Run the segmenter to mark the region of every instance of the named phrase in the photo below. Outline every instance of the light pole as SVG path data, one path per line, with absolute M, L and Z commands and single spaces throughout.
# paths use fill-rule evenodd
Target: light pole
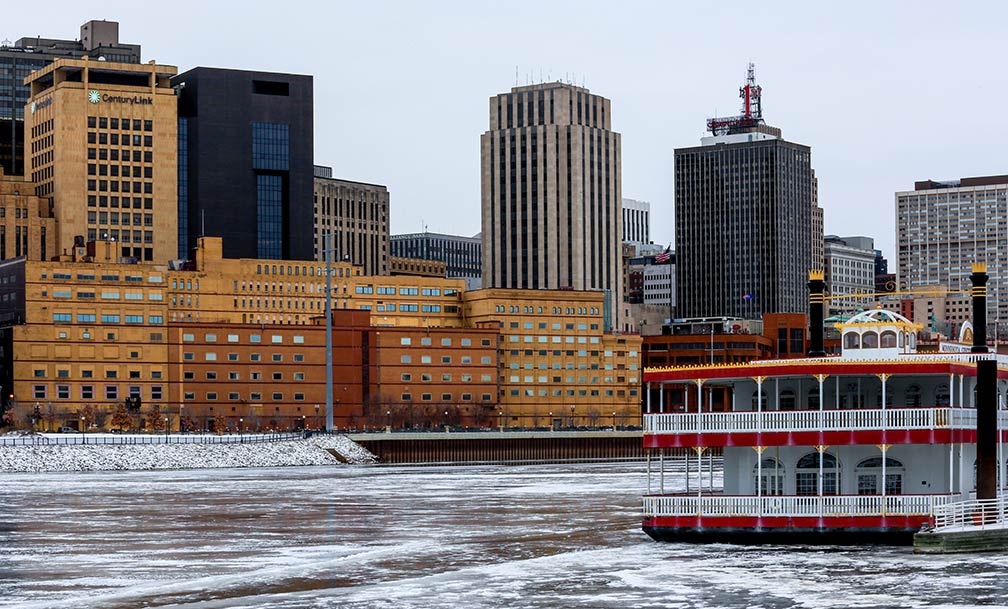
M 570 407 L 571 412 L 570 425 L 571 428 L 574 428 L 574 419 L 575 405 L 572 404 Z
M 616 429 L 616 412 L 614 411 L 613 410 L 612 415 L 613 430 L 615 433 Z
M 82 414 L 80 417 L 80 423 L 81 435 L 82 443 L 86 442 L 85 441 L 84 431 L 85 429 L 85 418 Z
M 387 416 L 387 420 L 386 424 L 387 432 L 391 432 L 390 418 L 390 414 L 391 414 L 390 410 L 387 410 L 386 414 Z
M 504 428 L 503 410 L 502 412 L 502 410 L 498 412 L 499 416 L 499 423 L 500 431 L 503 432 Z
M 549 411 L 548 415 L 549 417 L 549 423 L 551 431 L 555 431 L 555 428 L 552 411 Z
M 164 419 L 165 424 L 165 428 L 166 444 L 168 440 L 170 427 L 169 426 L 169 417 L 166 416 Z
M 333 369 L 332 316 L 332 233 L 328 231 L 325 235 L 324 244 L 326 252 L 326 306 L 325 310 L 326 322 L 326 432 L 333 429 Z
M 316 421 L 315 419 L 316 427 L 316 431 L 318 431 L 320 427 L 319 423 L 319 413 L 320 409 L 319 404 L 315 404 L 314 409 L 315 407 L 315 413 Z
M 183 425 L 184 417 L 184 403 L 180 403 L 179 429 L 180 434 L 184 433 Z
M 239 434 L 241 437 L 243 430 L 243 418 L 239 418 Z

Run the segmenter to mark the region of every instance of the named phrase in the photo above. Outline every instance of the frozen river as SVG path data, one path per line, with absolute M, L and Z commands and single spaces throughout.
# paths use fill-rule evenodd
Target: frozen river
M 496 466 L 444 468 L 340 467 L 79 474 L 0 474 L 0 607 L 386 608 L 757 607 L 944 607 L 1008 605 L 1008 556 L 922 557 L 907 549 L 798 549 L 656 544 L 639 531 L 639 496 L 645 485 L 641 464 L 506 467 Z

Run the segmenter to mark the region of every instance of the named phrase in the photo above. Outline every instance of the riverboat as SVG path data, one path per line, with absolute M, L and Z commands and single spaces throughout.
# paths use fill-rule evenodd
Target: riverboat
M 987 353 L 985 311 L 985 268 L 975 264 L 972 335 L 962 337 L 973 344 L 926 354 L 917 352 L 919 326 L 895 312 L 880 309 L 861 312 L 840 325 L 841 355 L 827 357 L 823 351 L 822 313 L 825 288 L 821 273 L 810 272 L 810 347 L 808 358 L 715 365 L 647 369 L 643 375 L 647 390 L 643 425 L 648 464 L 648 491 L 643 500 L 643 530 L 657 541 L 839 544 L 911 544 L 915 532 L 934 524 L 935 514 L 955 503 L 969 500 L 976 489 L 977 391 L 978 361 L 996 359 L 997 480 L 1005 480 L 1004 433 L 1008 419 L 1000 407 L 1008 391 L 1008 357 Z M 666 492 L 666 468 L 686 459 L 686 492 Z M 723 489 L 715 491 L 714 452 L 722 453 Z M 717 412 L 715 395 L 723 405 Z

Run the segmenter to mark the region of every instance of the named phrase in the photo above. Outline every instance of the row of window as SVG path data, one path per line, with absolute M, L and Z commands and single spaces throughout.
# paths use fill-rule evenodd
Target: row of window
M 421 373 L 418 379 L 422 382 L 433 382 L 433 375 L 429 373 Z M 473 375 L 469 374 L 463 374 L 459 376 L 462 383 L 473 382 Z M 452 382 L 454 376 L 449 373 L 441 373 L 441 382 Z M 410 383 L 413 379 L 413 374 L 409 373 L 401 373 L 401 381 Z M 480 377 L 480 382 L 492 382 L 493 378 L 491 374 L 482 374 Z
M 420 337 L 420 346 L 432 346 L 432 337 Z M 453 342 L 452 338 L 445 337 L 440 339 L 440 346 L 452 346 Z M 467 347 L 472 345 L 472 339 L 468 338 L 461 338 L 459 341 L 460 346 Z M 412 337 L 403 337 L 399 340 L 401 345 L 412 345 Z M 492 339 L 481 339 L 481 345 L 485 347 L 493 346 Z
M 531 343 L 536 342 L 540 343 L 567 344 L 600 344 L 602 339 L 597 336 L 593 336 L 589 337 L 581 336 L 576 337 L 572 336 L 556 336 L 538 335 L 540 336 L 526 335 L 522 336 L 516 335 L 507 335 L 507 342 L 514 343 L 522 342 L 527 343 Z
M 98 148 L 89 147 L 87 155 L 88 160 L 135 162 L 153 163 L 153 153 L 148 150 L 142 152 L 138 150 L 131 151 L 127 149 L 123 149 L 120 155 L 120 149 Z M 123 166 L 124 175 L 129 175 L 128 168 Z M 128 144 L 124 137 L 123 146 Z M 140 167 L 134 167 L 133 172 L 137 171 Z M 116 140 L 112 144 L 119 144 Z
M 262 392 L 250 392 L 247 399 L 252 402 L 256 402 L 263 401 Z M 232 401 L 242 401 L 241 392 L 227 392 L 227 400 Z M 271 400 L 275 402 L 284 401 L 284 392 L 271 392 Z M 206 392 L 204 395 L 206 401 L 218 401 L 218 392 Z M 195 401 L 196 397 L 196 392 L 184 392 L 183 399 L 187 401 Z M 295 392 L 293 395 L 293 401 L 305 401 L 305 394 L 301 392 Z
M 625 390 L 614 390 L 610 389 L 602 390 L 595 389 L 589 390 L 581 389 L 577 390 L 567 389 L 566 390 L 558 389 L 549 390 L 543 389 L 536 390 L 532 389 L 518 390 L 520 389 L 511 389 L 508 394 L 512 397 L 546 397 L 551 395 L 553 397 L 559 397 L 563 396 L 568 397 L 598 397 L 602 396 L 607 397 L 624 397 L 627 395 Z M 628 391 L 630 397 L 635 397 L 639 394 L 635 388 Z
M 80 385 L 79 390 L 79 400 L 94 400 L 96 395 L 94 385 Z M 47 384 L 35 384 L 33 388 L 33 398 L 38 400 L 50 398 Z M 53 398 L 58 399 L 71 399 L 71 390 L 70 385 L 57 384 Z M 120 393 L 118 385 L 104 385 L 104 400 L 119 400 Z M 150 386 L 149 396 L 151 400 L 163 400 L 163 389 L 161 385 Z M 124 396 L 141 397 L 141 386 L 130 386 Z
M 544 306 L 498 305 L 495 305 L 495 312 L 502 313 L 544 314 Z M 600 314 L 599 308 L 595 307 L 549 307 L 551 313 L 555 315 L 596 315 Z
M 141 131 L 152 132 L 153 128 L 153 120 L 128 119 L 130 118 L 103 117 L 87 116 L 87 125 L 89 129 L 99 128 L 102 129 L 115 129 Z
M 215 333 L 206 333 L 203 337 L 204 341 L 208 343 L 214 343 L 218 341 L 218 335 Z M 262 341 L 262 335 L 258 334 L 250 334 L 247 341 L 252 344 L 260 344 Z M 240 343 L 240 336 L 237 334 L 226 334 L 226 343 Z M 270 335 L 270 344 L 283 344 L 284 340 L 282 335 Z M 182 338 L 182 342 L 195 342 L 195 333 L 183 333 Z M 305 340 L 304 335 L 294 335 L 292 338 L 292 344 L 304 344 Z
M 512 375 L 508 377 L 508 383 L 526 383 L 524 384 L 538 383 L 542 384 L 551 382 L 555 384 L 561 382 L 561 376 L 552 376 L 552 379 L 545 375 L 534 376 L 528 375 L 521 377 L 517 375 Z M 585 376 L 576 376 L 576 383 L 583 384 L 589 383 L 594 384 L 600 383 L 600 377 L 596 376 L 589 377 Z M 622 383 L 626 382 L 625 377 L 617 377 L 607 376 L 601 378 L 601 381 L 605 383 L 612 383 L 617 382 Z M 568 383 L 575 383 L 575 376 L 571 375 L 563 377 L 563 382 Z M 637 384 L 637 377 L 629 377 L 629 384 Z
M 229 371 L 227 375 L 227 380 L 232 381 L 241 381 L 241 374 L 236 371 Z M 219 380 L 217 371 L 206 371 L 205 376 L 206 380 L 211 381 Z M 258 371 L 250 372 L 249 380 L 254 381 L 262 381 L 262 373 Z M 194 371 L 183 371 L 183 380 L 195 380 L 196 375 Z M 305 372 L 295 372 L 291 375 L 294 381 L 301 381 L 305 380 Z M 282 372 L 272 372 L 272 380 L 277 381 L 281 381 L 285 378 Z
M 195 353 L 191 352 L 183 352 L 183 361 L 196 361 Z M 217 361 L 217 354 L 214 352 L 208 352 L 204 354 L 204 361 Z M 251 353 L 248 360 L 254 362 L 263 361 L 260 353 Z M 283 354 L 275 353 L 271 355 L 271 362 L 283 362 Z M 227 353 L 227 361 L 239 361 L 239 353 Z M 304 362 L 304 354 L 293 354 L 293 362 Z
M 116 324 L 120 323 L 133 324 L 145 324 L 145 319 L 144 315 L 134 315 L 102 314 L 99 316 L 95 314 L 85 313 L 77 313 L 77 323 L 96 323 L 100 318 L 100 322 L 104 324 Z M 56 323 L 72 323 L 73 314 L 69 313 L 53 313 L 53 321 Z M 161 315 L 151 315 L 147 317 L 147 324 L 159 325 L 164 323 L 164 317 Z
M 454 402 L 453 394 L 449 393 L 441 393 L 441 402 Z M 422 393 L 420 396 L 420 401 L 428 402 L 433 401 L 433 394 L 427 393 Z M 400 397 L 401 401 L 406 402 L 413 401 L 413 393 L 402 393 Z M 473 395 L 469 393 L 462 393 L 460 396 L 460 401 L 473 401 Z M 480 401 L 488 402 L 493 400 L 492 394 L 486 393 L 481 394 Z
M 52 279 L 57 280 L 67 280 L 72 279 L 72 275 L 68 272 L 60 271 L 54 271 L 52 274 Z M 144 277 L 139 275 L 125 275 L 121 279 L 128 283 L 143 283 Z M 120 275 L 116 274 L 102 274 L 100 278 L 102 282 L 116 282 L 120 281 Z M 95 281 L 96 275 L 89 273 L 78 273 L 75 278 L 80 281 Z M 147 282 L 159 284 L 163 281 L 163 277 L 156 275 L 152 275 L 147 278 Z M 41 279 L 47 279 L 47 274 L 41 272 Z
M 56 378 L 70 378 L 70 369 L 57 369 Z M 33 374 L 34 378 L 46 378 L 46 369 L 42 368 L 33 370 Z M 118 377 L 118 371 L 115 369 L 109 369 L 105 371 L 105 378 L 113 379 Z M 81 378 L 93 378 L 94 371 L 90 369 L 81 369 Z M 141 371 L 137 370 L 129 370 L 129 379 L 141 379 Z M 151 378 L 157 380 L 162 379 L 162 372 L 156 370 L 151 372 Z
M 400 355 L 400 363 L 407 364 L 413 363 L 413 355 Z M 419 361 L 422 364 L 432 364 L 432 356 L 428 355 L 421 355 Z M 492 357 L 488 356 L 483 356 L 480 358 L 481 364 L 488 365 L 492 365 Z M 461 356 L 459 360 L 461 364 L 471 364 L 472 360 L 471 356 Z M 441 356 L 441 364 L 451 364 L 453 360 L 452 356 Z

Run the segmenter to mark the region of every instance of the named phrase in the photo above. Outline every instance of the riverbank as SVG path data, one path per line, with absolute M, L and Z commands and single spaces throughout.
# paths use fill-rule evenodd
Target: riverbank
M 254 443 L 192 444 L 49 445 L 44 444 L 9 446 L 0 446 L 0 472 L 49 472 L 204 469 L 339 465 L 344 463 L 359 464 L 376 462 L 374 456 L 361 446 L 344 436 L 316 436 L 309 439 Z

